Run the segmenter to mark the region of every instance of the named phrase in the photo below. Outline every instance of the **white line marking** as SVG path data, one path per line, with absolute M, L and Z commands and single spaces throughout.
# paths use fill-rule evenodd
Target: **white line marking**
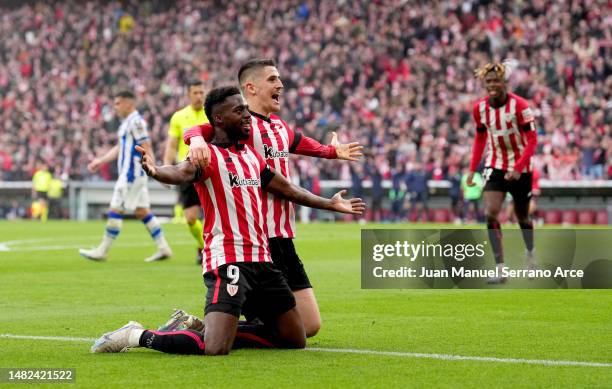
M 391 356 L 415 358 L 433 359 L 442 360 L 461 360 L 487 362 L 512 363 L 530 364 L 556 366 L 577 366 L 600 367 L 612 367 L 612 363 L 602 362 L 575 361 L 557 360 L 522 359 L 518 358 L 478 357 L 480 356 L 467 356 L 444 354 L 435 354 L 423 353 L 403 352 L 381 351 L 372 350 L 350 349 L 318 348 L 306 348 L 305 351 L 313 351 L 339 353 L 366 354 L 371 355 Z
M 9 247 L 4 243 L 0 243 L 0 251 L 21 252 L 42 251 L 61 250 L 93 247 L 96 245 L 91 243 L 87 244 L 77 244 L 51 245 L 41 246 L 19 247 Z M 139 242 L 127 242 L 114 244 L 113 247 L 146 247 L 154 245 L 153 241 L 143 240 Z M 171 243 L 175 246 L 181 246 L 193 244 L 194 240 L 172 240 Z
M 0 242 L 0 251 L 10 252 L 41 251 L 75 249 L 82 248 L 86 246 L 94 247 L 99 241 L 99 235 L 88 235 L 67 238 L 61 237 L 54 237 L 4 241 Z M 142 239 L 132 232 L 124 232 L 121 240 L 118 244 L 114 244 L 114 247 L 144 247 L 149 246 L 148 241 Z M 171 239 L 173 245 L 188 245 L 194 241 L 181 239 L 186 235 L 183 233 L 176 233 L 170 232 L 165 234 L 166 238 Z M 56 244 L 42 246 L 36 245 L 45 242 L 52 242 Z M 129 240 L 134 240 L 137 242 L 129 242 Z M 80 241 L 87 243 L 76 243 Z M 57 244 L 59 240 L 60 244 Z
M 58 341 L 81 342 L 92 342 L 97 340 L 93 338 L 73 337 L 67 337 L 45 336 L 32 336 L 24 335 L 4 334 L 0 334 L 0 338 L 18 339 L 27 340 L 45 340 Z
M 404 352 L 382 351 L 373 350 L 351 349 L 323 348 L 313 347 L 311 348 L 306 348 L 305 351 L 336 353 L 342 353 L 386 356 L 414 358 L 444 360 L 456 360 L 505 363 L 526 364 L 553 366 L 574 366 L 597 367 L 612 367 L 612 363 L 604 362 L 573 361 L 561 360 L 550 360 L 530 359 L 466 356 L 446 354 L 439 354 Z M 96 340 L 95 338 L 74 337 L 36 336 L 7 334 L 0 334 L 0 338 L 31 340 L 43 340 L 58 341 L 81 342 L 92 342 Z

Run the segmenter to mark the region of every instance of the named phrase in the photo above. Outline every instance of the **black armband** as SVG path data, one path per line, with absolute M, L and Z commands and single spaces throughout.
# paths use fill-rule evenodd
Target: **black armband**
M 293 154 L 299 144 L 303 135 L 302 134 L 301 132 L 295 132 L 294 135 L 294 139 L 292 143 L 289 148 L 289 152 Z
M 530 123 L 525 123 L 521 128 L 522 131 L 524 132 L 528 132 L 532 130 L 533 128 L 532 126 L 533 122 L 528 122 Z
M 477 132 L 480 133 L 488 131 L 486 130 L 488 129 L 484 126 L 478 126 L 476 129 Z
M 261 181 L 261 185 L 262 189 L 265 189 L 269 183 L 273 178 L 275 174 L 270 168 L 267 164 L 262 171 L 260 175 Z

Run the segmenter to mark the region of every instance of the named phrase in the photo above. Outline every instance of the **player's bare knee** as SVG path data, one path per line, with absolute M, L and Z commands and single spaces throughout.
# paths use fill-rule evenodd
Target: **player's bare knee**
M 306 329 L 306 337 L 309 338 L 313 337 L 317 335 L 320 329 L 320 327 L 314 327 L 314 326 Z
M 304 327 L 306 335 L 307 338 L 314 337 L 320 331 L 322 324 L 321 318 L 319 317 L 309 320 L 310 321 L 304 323 Z
M 206 345 L 205 354 L 208 356 L 217 356 L 228 355 L 230 351 L 231 347 L 226 345 L 220 344 L 216 344 L 207 345 L 209 344 Z
M 225 337 L 220 336 L 219 338 L 215 337 L 215 339 L 205 338 L 205 354 L 212 356 L 221 355 L 225 355 L 229 354 L 233 342 Z

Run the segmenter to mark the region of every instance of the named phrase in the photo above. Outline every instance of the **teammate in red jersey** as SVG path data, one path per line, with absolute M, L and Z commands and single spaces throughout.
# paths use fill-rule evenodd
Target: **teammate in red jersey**
M 323 158 L 355 161 L 362 156 L 362 147 L 357 143 L 339 144 L 335 132 L 330 145 L 324 145 L 298 132 L 294 132 L 276 113 L 280 111 L 280 98 L 282 94 L 283 84 L 274 61 L 270 59 L 253 59 L 242 65 L 238 74 L 238 81 L 252 115 L 250 136 L 245 142 L 266 158 L 267 163 L 286 178 L 290 180 L 289 153 Z M 292 203 L 271 193 L 265 194 L 264 213 L 266 220 L 265 226 L 274 263 L 281 269 L 297 301 L 297 306 L 304 323 L 308 337 L 314 336 L 321 328 L 321 319 L 316 299 L 309 279 L 302 263 L 295 250 L 293 239 L 295 235 L 295 215 Z M 185 143 L 190 145 L 189 158 L 197 165 L 203 168 L 210 160 L 210 153 L 204 140 L 209 141 L 214 133 L 209 125 L 200 125 L 184 132 Z M 245 311 L 248 315 L 248 306 Z
M 210 145 L 211 161 L 207 168 L 201 169 L 187 160 L 177 165 L 155 166 L 153 157 L 142 148 L 136 149 L 143 154 L 142 165 L 148 175 L 161 182 L 175 185 L 188 182 L 194 183 L 205 212 L 204 238 L 206 242 L 204 256 L 204 280 L 208 290 L 206 298 L 204 333 L 192 330 L 164 332 L 146 330 L 138 322 L 131 322 L 117 330 L 104 335 L 92 346 L 92 352 L 118 352 L 131 347 L 146 347 L 169 353 L 220 355 L 228 354 L 231 348 L 251 347 L 266 348 L 274 347 L 304 348 L 306 340 L 305 331 L 297 309 L 295 299 L 281 272 L 272 264 L 267 240 L 263 230 L 265 226 L 263 189 L 301 205 L 350 214 L 362 214 L 366 206 L 361 199 L 342 199 L 343 190 L 329 199 L 322 198 L 292 184 L 269 167 L 261 156 L 250 146 L 238 142 L 249 137 L 251 120 L 246 104 L 237 87 L 222 87 L 211 90 L 206 99 L 205 112 L 216 130 Z M 239 324 L 238 319 L 247 298 L 258 318 L 265 324 Z
M 484 189 L 484 197 L 488 231 L 499 272 L 504 265 L 501 228 L 498 218 L 506 193 L 510 193 L 514 200 L 514 211 L 522 232 L 526 248 L 527 268 L 535 268 L 533 225 L 529 212 L 529 206 L 532 195 L 532 165 L 531 160 L 537 145 L 537 139 L 533 115 L 525 99 L 507 91 L 505 64 L 497 63 L 490 63 L 475 71 L 476 77 L 482 80 L 488 95 L 477 101 L 473 108 L 473 117 L 476 124 L 476 133 L 467 185 L 474 185 L 472 178 L 481 160 L 485 148 L 487 148 L 487 157 L 485 163 L 484 177 L 486 182 Z M 499 276 L 489 280 L 490 283 L 505 283 L 507 278 Z

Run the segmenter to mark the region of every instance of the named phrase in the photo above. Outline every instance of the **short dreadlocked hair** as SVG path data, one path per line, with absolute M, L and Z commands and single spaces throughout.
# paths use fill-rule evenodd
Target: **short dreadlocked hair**
M 474 71 L 474 76 L 479 79 L 483 79 L 489 72 L 494 72 L 500 79 L 505 80 L 506 66 L 502 63 L 495 62 L 497 63 L 489 63 L 479 68 Z

